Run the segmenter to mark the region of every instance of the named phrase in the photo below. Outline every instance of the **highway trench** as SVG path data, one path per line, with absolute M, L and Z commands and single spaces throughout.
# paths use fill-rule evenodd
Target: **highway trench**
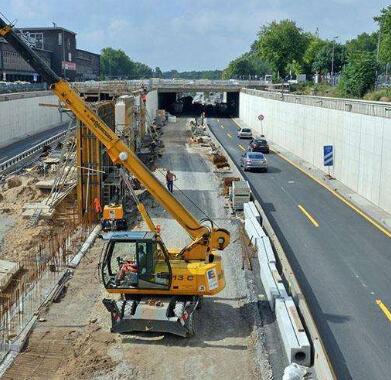
M 338 379 L 387 379 L 391 371 L 391 239 L 384 234 L 327 190 L 276 154 L 270 153 L 267 157 L 269 165 L 268 173 L 241 172 L 253 187 L 254 194 L 263 207 L 284 248 L 308 303 L 335 371 Z M 247 148 L 249 141 L 237 139 L 237 126 L 232 119 L 207 119 L 211 130 L 222 144 L 238 167 L 240 157 Z

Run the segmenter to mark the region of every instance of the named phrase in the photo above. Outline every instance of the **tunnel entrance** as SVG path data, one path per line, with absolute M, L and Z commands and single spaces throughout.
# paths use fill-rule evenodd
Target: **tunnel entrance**
M 158 109 L 164 109 L 173 115 L 180 116 L 188 116 L 195 117 L 200 116 L 202 112 L 205 112 L 206 117 L 239 117 L 239 92 L 229 92 L 225 93 L 215 92 L 158 92 Z

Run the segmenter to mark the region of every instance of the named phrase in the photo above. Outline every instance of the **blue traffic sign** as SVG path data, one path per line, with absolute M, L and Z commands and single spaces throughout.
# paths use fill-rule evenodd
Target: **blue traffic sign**
M 323 147 L 324 159 L 324 166 L 333 166 L 333 146 L 331 145 L 326 145 Z

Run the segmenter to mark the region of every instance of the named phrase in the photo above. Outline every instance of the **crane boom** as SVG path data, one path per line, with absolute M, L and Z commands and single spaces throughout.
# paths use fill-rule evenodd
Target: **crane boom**
M 139 180 L 152 196 L 156 199 L 187 232 L 193 240 L 183 251 L 187 260 L 205 258 L 212 249 L 224 249 L 229 243 L 229 234 L 226 230 L 213 227 L 209 228 L 198 221 L 165 187 L 141 161 L 134 152 L 130 150 L 120 138 L 107 126 L 70 85 L 67 81 L 59 77 L 42 59 L 4 20 L 0 17 L 0 37 L 4 37 L 13 47 L 44 79 L 59 98 L 96 137 L 106 148 L 107 152 L 114 164 L 119 164 L 131 172 Z

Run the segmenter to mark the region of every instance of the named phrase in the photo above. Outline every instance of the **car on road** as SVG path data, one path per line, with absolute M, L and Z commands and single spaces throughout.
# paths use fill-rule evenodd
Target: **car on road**
M 246 138 L 249 139 L 252 139 L 252 130 L 249 128 L 242 128 L 238 131 L 237 136 L 240 139 Z
M 258 170 L 266 172 L 268 171 L 268 163 L 263 153 L 259 152 L 247 152 L 242 155 L 240 164 L 244 171 L 253 170 Z
M 260 138 L 254 138 L 250 143 L 248 149 L 248 151 L 255 152 L 259 152 L 268 154 L 270 151 L 270 149 L 266 139 Z

